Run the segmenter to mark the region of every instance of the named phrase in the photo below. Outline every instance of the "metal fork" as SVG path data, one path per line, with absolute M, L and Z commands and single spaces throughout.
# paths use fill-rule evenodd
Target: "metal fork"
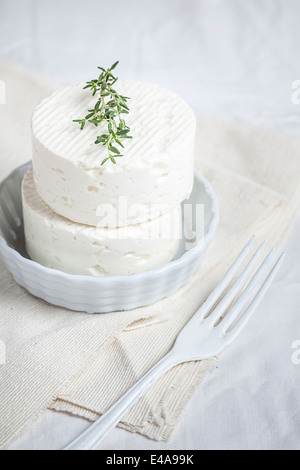
M 223 297 L 222 296 L 234 278 L 249 252 L 254 242 L 254 236 L 242 251 L 223 279 L 180 333 L 171 351 L 159 362 L 122 397 L 98 420 L 63 450 L 93 450 L 112 428 L 116 426 L 122 418 L 148 389 L 165 373 L 176 365 L 185 362 L 202 360 L 219 354 L 229 347 L 244 327 L 258 306 L 276 274 L 284 258 L 284 253 L 274 261 L 276 249 L 272 249 L 255 273 L 248 284 L 246 284 L 262 253 L 265 248 L 265 242 L 260 246 L 233 285 Z M 238 296 L 238 300 L 231 306 L 232 302 Z M 245 284 L 245 289 L 240 293 Z

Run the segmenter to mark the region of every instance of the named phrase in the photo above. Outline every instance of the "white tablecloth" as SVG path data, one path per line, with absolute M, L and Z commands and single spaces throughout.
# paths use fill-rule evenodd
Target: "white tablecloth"
M 299 23 L 300 5 L 297 0 L 253 0 L 249 3 L 238 0 L 123 0 L 84 0 L 42 0 L 38 2 L 30 0 L 0 0 L 0 55 L 26 64 L 65 82 L 73 82 L 90 79 L 96 73 L 96 65 L 110 65 L 114 60 L 120 59 L 119 75 L 155 82 L 175 90 L 187 100 L 197 112 L 222 116 L 235 116 L 253 123 L 270 126 L 279 130 L 300 134 L 300 105 L 297 98 L 296 81 L 300 80 L 298 50 L 300 35 Z M 287 257 L 284 266 L 249 326 L 233 347 L 220 358 L 218 369 L 211 373 L 190 402 L 181 422 L 170 443 L 156 443 L 136 434 L 116 429 L 100 444 L 101 449 L 300 449 L 300 364 L 293 363 L 293 343 L 300 339 L 299 307 L 300 303 L 300 218 L 298 218 L 287 242 Z M 49 411 L 13 445 L 13 449 L 59 449 L 90 424 L 81 419 Z

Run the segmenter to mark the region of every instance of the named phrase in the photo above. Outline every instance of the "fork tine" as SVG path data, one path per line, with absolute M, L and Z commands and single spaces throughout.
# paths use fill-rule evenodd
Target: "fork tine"
M 232 308 L 226 315 L 225 317 L 218 326 L 220 326 L 224 332 L 228 329 L 235 319 L 249 298 L 254 288 L 258 285 L 261 278 L 269 265 L 275 251 L 274 247 L 269 253 L 254 275 L 246 288 L 243 293 Z
M 241 252 L 238 257 L 230 268 L 225 275 L 222 280 L 209 296 L 202 306 L 201 306 L 196 315 L 192 318 L 198 321 L 204 318 L 204 316 L 208 313 L 228 286 L 249 252 L 255 240 L 255 236 L 253 236 L 246 245 Z
M 285 257 L 285 253 L 283 252 L 277 261 L 273 266 L 267 277 L 264 281 L 262 285 L 256 295 L 243 315 L 236 325 L 234 326 L 230 332 L 226 333 L 226 338 L 230 339 L 230 343 L 236 338 L 247 323 L 257 308 L 271 284 L 277 273 L 278 272 Z M 250 288 L 247 294 L 246 289 L 242 296 L 234 307 L 235 310 L 241 311 L 241 307 L 237 307 L 237 304 L 243 305 L 251 289 Z M 232 323 L 228 320 L 224 326 L 223 333 L 225 333 Z M 260 270 L 256 273 L 258 274 Z M 253 286 L 255 284 L 253 281 Z
M 264 249 L 267 243 L 263 242 L 253 256 L 236 281 L 232 287 L 227 293 L 219 304 L 209 316 L 208 319 L 212 328 L 220 319 L 225 312 L 244 284 Z

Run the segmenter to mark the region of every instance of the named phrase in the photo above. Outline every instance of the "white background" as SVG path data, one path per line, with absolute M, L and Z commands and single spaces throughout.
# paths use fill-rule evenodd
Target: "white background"
M 257 124 L 300 135 L 300 104 L 292 103 L 293 83 L 300 78 L 299 62 L 300 28 L 300 2 L 295 0 L 0 0 L 0 55 L 25 64 L 66 83 L 88 80 L 96 74 L 96 65 L 109 66 L 116 60 L 120 60 L 118 71 L 120 76 L 155 82 L 177 91 L 199 113 L 238 118 Z M 217 370 L 208 376 L 204 385 L 198 390 L 189 404 L 171 442 L 166 444 L 156 443 L 140 436 L 116 429 L 101 443 L 101 449 L 300 449 L 300 365 L 292 364 L 293 342 L 300 339 L 299 311 L 300 307 L 300 220 L 298 219 L 287 244 L 287 259 L 283 268 L 247 330 L 232 348 L 221 357 Z M 87 426 L 86 422 L 80 419 L 49 411 L 14 445 L 15 449 L 33 449 L 60 448 Z

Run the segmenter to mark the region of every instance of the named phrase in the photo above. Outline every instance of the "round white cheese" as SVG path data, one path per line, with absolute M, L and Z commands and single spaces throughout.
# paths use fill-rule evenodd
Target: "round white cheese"
M 107 132 L 107 124 L 103 123 L 98 127 L 88 123 L 81 132 L 79 124 L 72 121 L 86 116 L 88 111 L 94 107 L 96 99 L 89 90 L 83 90 L 84 83 L 57 91 L 41 103 L 34 113 L 32 122 L 34 175 L 37 191 L 42 198 L 53 211 L 73 221 L 93 226 L 114 227 L 140 223 L 159 216 L 177 206 L 190 195 L 193 186 L 194 170 L 194 146 L 196 123 L 194 113 L 188 105 L 173 92 L 152 84 L 129 80 L 117 81 L 116 88 L 119 93 L 131 97 L 128 102 L 130 114 L 124 115 L 127 125 L 131 128 L 130 135 L 134 138 L 122 140 L 125 147 L 123 157 L 117 159 L 116 165 L 109 161 L 101 166 L 102 161 L 107 155 L 107 150 L 102 144 L 95 144 L 97 136 Z
M 172 260 L 178 250 L 182 231 L 182 222 L 181 205 L 160 217 L 149 222 L 132 226 L 117 228 L 92 227 L 72 222 L 54 213 L 43 201 L 38 194 L 35 187 L 32 170 L 29 170 L 23 181 L 22 190 L 25 235 L 27 251 L 31 259 L 47 267 L 63 271 L 70 274 L 87 275 L 99 277 L 117 275 L 129 275 L 153 269 L 165 264 Z

